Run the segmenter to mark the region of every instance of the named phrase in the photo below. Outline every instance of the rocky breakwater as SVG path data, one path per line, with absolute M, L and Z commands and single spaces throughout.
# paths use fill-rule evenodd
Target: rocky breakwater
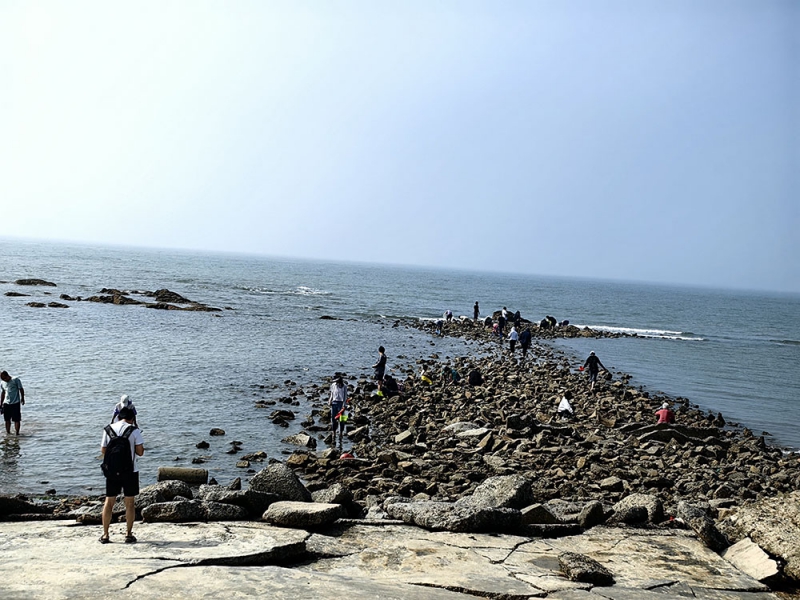
M 457 531 L 473 517 L 462 510 L 483 483 L 496 476 L 520 476 L 531 483 L 525 513 L 526 524 L 539 526 L 578 525 L 584 527 L 604 522 L 632 525 L 665 523 L 691 528 L 712 550 L 721 551 L 744 534 L 724 534 L 718 525 L 733 511 L 758 501 L 785 496 L 800 488 L 800 462 L 797 455 L 787 454 L 745 428 L 727 423 L 721 415 L 704 412 L 685 399 L 674 400 L 627 385 L 627 376 L 601 381 L 592 396 L 583 374 L 576 371 L 563 354 L 537 344 L 525 363 L 503 354 L 446 361 L 435 359 L 419 361 L 432 374 L 456 370 L 462 374 L 461 384 L 446 384 L 446 379 L 427 386 L 410 373 L 401 395 L 387 398 L 372 395 L 373 384 L 365 378 L 352 382 L 350 395 L 363 424 L 349 427 L 352 458 L 340 458 L 340 451 L 297 451 L 286 461 L 302 475 L 311 490 L 341 482 L 366 507 L 418 525 Z M 654 413 L 665 400 L 676 405 L 677 425 L 654 425 Z M 566 389 L 573 393 L 574 417 L 561 421 L 555 413 L 559 400 Z M 518 527 L 518 522 L 499 512 L 487 528 L 505 531 Z M 484 382 L 474 387 L 463 383 L 466 373 L 479 370 Z M 409 500 L 420 506 L 409 509 Z

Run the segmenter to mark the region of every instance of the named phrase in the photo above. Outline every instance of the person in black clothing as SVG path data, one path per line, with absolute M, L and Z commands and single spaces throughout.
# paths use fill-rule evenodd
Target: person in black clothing
M 584 365 L 584 368 L 588 368 L 590 383 L 591 381 L 591 390 L 593 391 L 600 368 L 607 372 L 607 370 L 592 350 Z
M 522 350 L 522 355 L 524 359 L 527 355 L 527 351 L 530 346 L 531 342 L 531 333 L 529 328 L 527 328 L 519 335 L 519 339 Z
M 479 308 L 479 304 L 477 300 L 474 305 L 474 320 L 477 321 L 479 317 L 480 312 Z
M 381 345 L 378 350 L 379 352 L 379 359 L 372 367 L 374 370 L 374 379 L 378 381 L 382 381 L 384 377 L 386 366 L 387 358 L 385 354 L 385 348 Z
M 498 318 L 498 328 L 500 339 L 503 340 L 504 338 L 504 328 L 506 324 L 506 318 L 501 314 Z
M 519 310 L 515 312 L 513 319 L 514 323 L 514 326 L 518 329 L 519 329 L 521 320 L 521 314 Z

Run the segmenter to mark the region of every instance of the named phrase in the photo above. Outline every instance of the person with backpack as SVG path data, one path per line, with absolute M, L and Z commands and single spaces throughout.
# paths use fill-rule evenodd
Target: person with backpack
M 135 516 L 135 497 L 139 492 L 139 477 L 137 459 L 144 454 L 143 438 L 141 432 L 134 424 L 135 415 L 130 408 L 126 407 L 119 411 L 119 421 L 105 426 L 101 444 L 101 452 L 103 456 L 102 470 L 106 478 L 106 496 L 102 514 L 103 533 L 99 541 L 104 544 L 109 542 L 109 528 L 116 499 L 120 492 L 124 493 L 127 531 L 124 543 L 133 543 L 137 541 L 132 532 Z

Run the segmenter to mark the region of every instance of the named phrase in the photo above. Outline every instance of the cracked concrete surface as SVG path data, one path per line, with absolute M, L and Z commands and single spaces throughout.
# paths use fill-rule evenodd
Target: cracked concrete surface
M 404 525 L 336 525 L 315 533 L 248 522 L 168 524 L 136 524 L 137 544 L 122 544 L 122 525 L 112 525 L 112 545 L 99 545 L 100 527 L 67 525 L 62 522 L 0 523 L 0 598 L 92 598 L 109 596 L 140 599 L 159 598 L 225 597 L 322 598 L 448 599 L 485 597 L 500 600 L 536 598 L 603 600 L 652 599 L 761 600 L 776 598 L 758 583 L 706 548 L 688 532 L 627 529 L 597 527 L 581 535 L 555 539 L 537 539 L 508 535 L 431 532 Z M 558 554 L 564 550 L 587 554 L 614 572 L 617 585 L 605 589 L 570 581 L 559 574 Z

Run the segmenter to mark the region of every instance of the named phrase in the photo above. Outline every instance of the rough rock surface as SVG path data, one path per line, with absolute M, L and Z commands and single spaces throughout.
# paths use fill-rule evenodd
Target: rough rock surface
M 518 536 L 430 532 L 403 525 L 335 525 L 311 535 L 304 531 L 272 527 L 262 523 L 135 524 L 138 544 L 123 544 L 124 523 L 112 524 L 110 547 L 97 544 L 100 527 L 77 527 L 51 522 L 28 523 L 5 523 L 0 530 L 0 597 L 9 599 L 43 597 L 59 600 L 70 598 L 114 598 L 145 600 L 160 598 L 215 597 L 235 598 L 266 597 L 282 599 L 347 597 L 352 599 L 465 600 L 480 598 L 579 598 L 564 594 L 589 593 L 588 599 L 676 600 L 694 597 L 710 600 L 776 600 L 764 587 L 703 546 L 689 532 L 598 528 L 586 534 L 546 541 Z M 570 581 L 561 575 L 557 556 L 564 552 L 577 552 L 589 556 L 613 572 L 618 584 L 589 592 L 590 584 Z
M 567 578 L 571 580 L 599 586 L 610 586 L 614 584 L 614 579 L 612 573 L 597 561 L 583 554 L 572 552 L 564 552 L 558 555 L 559 563 L 561 570 Z
M 315 502 L 304 502 L 280 501 L 270 505 L 263 515 L 263 520 L 274 525 L 306 529 L 311 529 L 330 524 L 345 515 L 345 509 L 339 504 L 326 504 Z
M 772 555 L 781 557 L 786 563 L 784 574 L 800 582 L 800 490 L 781 497 L 769 498 L 748 506 L 741 507 L 733 514 L 722 521 L 721 527 L 728 536 L 736 540 L 749 537 L 764 550 Z
M 250 489 L 277 495 L 282 500 L 289 501 L 310 502 L 312 498 L 310 493 L 290 468 L 284 464 L 276 462 L 268 466 L 258 473 L 250 480 Z

